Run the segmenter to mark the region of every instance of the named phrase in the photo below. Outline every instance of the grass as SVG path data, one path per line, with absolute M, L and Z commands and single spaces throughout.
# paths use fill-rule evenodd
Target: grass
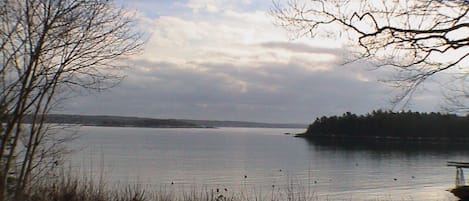
M 118 187 L 106 184 L 103 182 L 94 183 L 86 177 L 79 178 L 67 177 L 62 177 L 51 180 L 45 181 L 31 190 L 30 194 L 22 199 L 13 201 L 110 201 L 324 201 L 333 201 L 337 200 L 326 196 L 319 196 L 314 193 L 309 193 L 306 190 L 296 189 L 300 186 L 290 185 L 284 188 L 273 187 L 270 192 L 262 192 L 255 189 L 243 189 L 233 192 L 222 189 L 215 189 L 204 187 L 192 187 L 187 190 L 176 188 L 173 186 L 164 186 L 158 189 L 152 189 L 144 188 L 140 185 L 129 185 L 125 187 Z M 378 198 L 372 200 L 376 201 L 389 201 L 396 200 L 389 197 L 387 198 Z M 354 201 L 358 199 L 351 198 L 349 199 L 340 199 L 343 201 Z M 408 198 L 406 199 L 397 199 L 400 201 L 409 201 L 414 199 Z
M 142 187 L 142 185 L 128 185 L 125 187 L 114 185 L 110 185 L 101 179 L 97 182 L 87 177 L 73 177 L 62 173 L 62 176 L 46 179 L 32 188 L 29 194 L 22 199 L 14 201 L 30 200 L 31 201 L 316 201 L 323 200 L 312 194 L 306 192 L 308 191 L 297 191 L 292 183 L 283 189 L 278 188 L 273 186 L 270 192 L 265 192 L 259 191 L 254 188 L 250 189 L 245 188 L 237 191 L 209 188 L 205 186 L 199 187 L 194 186 L 187 190 L 171 185 L 163 186 L 158 189 L 150 189 Z
M 269 189 L 257 189 L 249 185 L 244 185 L 237 190 L 217 188 L 211 188 L 207 186 L 199 186 L 193 185 L 188 188 L 183 186 L 173 185 L 165 185 L 157 187 L 153 186 L 146 186 L 138 184 L 133 185 L 111 184 L 107 183 L 102 171 L 100 176 L 78 176 L 71 176 L 71 170 L 66 171 L 62 170 L 59 176 L 53 176 L 42 180 L 33 187 L 28 195 L 16 200 L 7 200 L 10 201 L 330 201 L 338 200 L 325 195 L 318 195 L 309 187 L 289 181 L 287 185 L 279 186 L 274 185 Z M 410 201 L 414 198 L 404 198 L 378 197 L 372 201 Z M 347 199 L 338 199 L 342 201 L 353 201 L 360 200 L 352 197 Z M 453 199 L 445 199 L 445 201 L 449 201 Z

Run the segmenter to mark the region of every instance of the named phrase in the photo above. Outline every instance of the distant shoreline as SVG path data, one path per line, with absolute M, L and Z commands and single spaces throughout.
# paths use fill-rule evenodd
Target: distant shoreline
M 232 121 L 210 120 L 175 119 L 164 119 L 148 118 L 136 117 L 99 115 L 81 115 L 59 114 L 49 114 L 46 118 L 46 123 L 59 124 L 79 125 L 84 126 L 112 127 L 147 128 L 207 128 L 230 127 L 266 128 L 291 128 L 306 129 L 308 125 L 304 124 L 271 123 L 266 123 L 242 121 Z M 32 122 L 32 116 L 26 116 L 23 123 L 28 123 Z
M 108 125 L 90 124 L 66 124 L 69 125 L 85 126 L 90 127 L 101 127 L 120 128 L 184 128 L 203 129 L 215 129 L 218 127 L 206 127 L 194 126 L 190 127 L 190 126 L 185 127 L 181 126 L 144 126 L 126 125 Z

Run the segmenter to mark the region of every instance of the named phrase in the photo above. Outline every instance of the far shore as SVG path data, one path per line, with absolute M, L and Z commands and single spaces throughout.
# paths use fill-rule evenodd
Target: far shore
M 54 114 L 49 114 L 46 118 L 46 123 L 57 124 L 79 125 L 84 126 L 118 127 L 130 127 L 153 128 L 207 128 L 230 127 L 266 128 L 292 128 L 307 129 L 307 124 L 280 123 L 267 123 L 243 121 L 234 121 L 212 120 L 177 119 L 164 119 L 140 117 L 121 116 L 99 115 L 88 115 Z M 32 122 L 32 117 L 27 115 L 24 119 L 24 123 L 28 123 Z

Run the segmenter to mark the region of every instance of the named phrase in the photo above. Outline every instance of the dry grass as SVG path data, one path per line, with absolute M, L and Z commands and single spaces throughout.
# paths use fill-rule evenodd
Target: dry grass
M 140 185 L 128 185 L 125 187 L 120 187 L 109 185 L 102 181 L 95 182 L 87 177 L 83 177 L 79 178 L 67 176 L 62 176 L 54 179 L 46 180 L 31 190 L 28 196 L 10 201 L 328 201 L 337 200 L 326 196 L 319 196 L 306 189 L 300 185 L 292 184 L 282 187 L 273 187 L 267 191 L 261 191 L 254 188 L 241 188 L 240 190 L 226 191 L 223 189 L 216 189 L 205 187 L 192 187 L 187 190 L 171 185 L 164 186 L 156 189 L 154 188 L 143 187 Z M 377 198 L 373 201 L 388 201 L 396 199 L 386 198 Z M 342 201 L 353 201 L 358 199 L 351 198 L 349 199 L 339 199 Z M 415 199 L 409 198 L 407 199 L 397 199 L 401 201 L 410 201 Z
M 177 185 L 168 185 L 156 187 L 152 186 L 107 184 L 103 176 L 96 177 L 88 176 L 75 177 L 67 173 L 68 171 L 61 171 L 60 176 L 56 176 L 45 179 L 33 187 L 28 195 L 18 199 L 9 201 L 322 201 L 337 200 L 328 196 L 314 194 L 314 190 L 303 185 L 295 183 L 291 181 L 285 186 L 278 186 L 272 185 L 271 189 L 258 189 L 244 185 L 239 190 L 219 188 L 210 188 L 207 186 L 198 187 L 194 185 L 189 188 L 181 187 Z M 384 201 L 397 200 L 389 198 L 377 198 L 372 200 L 379 201 Z M 357 200 L 355 197 L 348 199 L 339 199 L 342 201 L 350 201 Z M 396 199 L 402 201 L 410 201 L 415 199 L 408 198 L 406 199 Z
M 102 180 L 96 182 L 86 176 L 80 178 L 68 176 L 60 176 L 53 179 L 48 179 L 43 181 L 30 191 L 29 195 L 24 197 L 27 199 L 15 200 L 16 201 L 22 201 L 26 200 L 31 201 L 315 201 L 322 200 L 313 194 L 307 193 L 307 191 L 298 191 L 293 184 L 283 189 L 279 188 L 273 186 L 269 192 L 262 192 L 255 189 L 249 189 L 245 188 L 237 191 L 228 191 L 224 189 L 214 189 L 206 187 L 191 187 L 188 191 L 174 186 L 165 186 L 158 189 L 152 189 L 144 188 L 140 185 L 129 185 L 126 187 L 119 187 L 108 185 Z

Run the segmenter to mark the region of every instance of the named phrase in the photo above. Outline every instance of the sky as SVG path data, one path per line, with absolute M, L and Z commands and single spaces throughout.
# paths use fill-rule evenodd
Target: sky
M 125 79 L 117 86 L 104 92 L 84 94 L 68 100 L 59 112 L 64 113 L 92 115 L 116 115 L 158 118 L 171 118 L 250 121 L 278 123 L 311 123 L 315 118 L 326 115 L 337 115 L 348 111 L 360 114 L 364 114 L 376 109 L 391 109 L 390 101 L 397 90 L 378 80 L 386 79 L 389 73 L 384 70 L 377 70 L 363 62 L 359 62 L 343 65 L 343 58 L 349 54 L 340 40 L 328 39 L 296 38 L 283 28 L 275 25 L 273 17 L 268 12 L 273 6 L 272 0 L 241 0 L 237 1 L 219 0 L 122 0 L 117 3 L 134 12 L 137 20 L 135 28 L 145 33 L 146 43 L 141 54 L 132 56 L 128 62 L 128 68 L 124 69 Z M 419 91 L 406 109 L 421 111 L 439 111 L 441 106 L 440 94 L 434 90 L 431 82 Z

